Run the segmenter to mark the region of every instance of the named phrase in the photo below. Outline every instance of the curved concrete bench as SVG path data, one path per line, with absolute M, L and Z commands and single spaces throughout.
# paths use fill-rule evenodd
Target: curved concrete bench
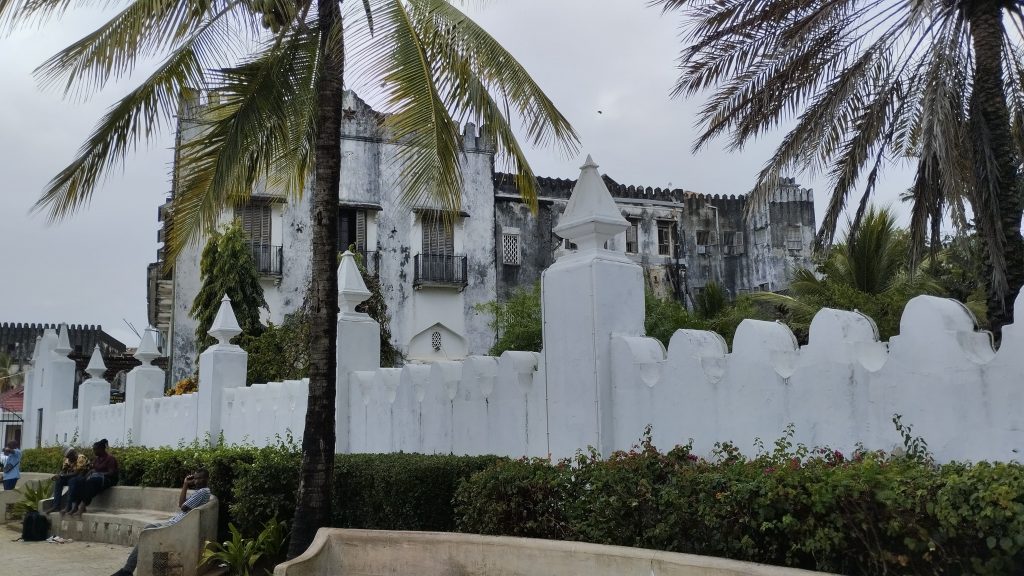
M 15 489 L 10 491 L 0 491 L 0 522 L 9 522 L 13 512 L 13 508 L 16 503 L 22 500 L 23 496 L 23 489 L 29 484 L 49 480 L 53 474 L 30 472 L 21 472 L 19 480 Z
M 543 576 L 555 575 L 618 576 L 794 576 L 822 573 L 718 558 L 643 549 L 572 542 L 450 533 L 404 532 L 334 529 L 320 529 L 313 542 L 303 555 L 276 567 L 274 576 L 339 576 L 375 574 L 430 576 Z
M 199 567 L 201 555 L 207 541 L 216 541 L 219 503 L 214 495 L 207 504 L 189 512 L 178 524 L 143 531 L 148 524 L 166 521 L 179 511 L 178 501 L 179 489 L 124 486 L 115 486 L 104 491 L 94 499 L 87 512 L 80 517 L 67 515 L 62 518 L 58 512 L 50 513 L 51 534 L 80 541 L 100 542 L 128 546 L 139 545 L 139 560 L 135 575 L 140 576 L 167 576 L 172 575 L 191 576 L 205 572 L 207 567 Z M 40 511 L 51 506 L 52 498 L 40 502 Z

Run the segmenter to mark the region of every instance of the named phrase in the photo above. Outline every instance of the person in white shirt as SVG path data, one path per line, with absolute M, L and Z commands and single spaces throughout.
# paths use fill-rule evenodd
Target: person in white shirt
M 211 497 L 211 492 L 208 486 L 209 476 L 206 470 L 200 469 L 185 477 L 179 496 L 179 512 L 166 521 L 148 525 L 144 530 L 169 526 L 178 523 L 188 512 L 208 503 Z M 134 573 L 138 560 L 138 546 L 135 546 L 130 554 L 124 566 L 111 576 L 130 576 Z M 188 493 L 190 489 L 194 491 L 190 494 Z

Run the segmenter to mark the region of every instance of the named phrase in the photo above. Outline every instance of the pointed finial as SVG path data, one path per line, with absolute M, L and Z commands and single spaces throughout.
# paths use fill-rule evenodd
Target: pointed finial
M 36 365 L 37 361 L 38 361 L 41 348 L 40 344 L 43 338 L 42 336 L 37 336 L 35 339 L 31 361 L 32 365 Z
M 68 356 L 72 350 L 72 348 L 70 344 L 67 325 L 62 323 L 60 326 L 57 344 L 54 349 L 54 352 L 61 356 Z
M 95 347 L 89 363 L 85 371 L 90 375 L 92 379 L 102 379 L 102 378 L 106 371 L 106 367 L 102 358 L 102 356 L 98 343 Z
M 362 315 L 355 311 L 356 306 L 370 298 L 372 294 L 367 288 L 357 265 L 354 255 L 351 251 L 346 251 L 342 256 L 338 271 L 339 304 L 342 315 Z
M 580 252 L 592 252 L 602 248 L 605 242 L 628 228 L 628 222 L 623 218 L 598 170 L 598 166 L 592 157 L 588 155 L 561 219 L 559 225 L 554 228 L 555 234 L 576 244 Z
M 218 340 L 218 345 L 230 345 L 230 339 L 242 333 L 230 303 L 230 298 L 225 294 L 222 299 L 220 307 L 216 316 L 208 333 Z
M 135 358 L 142 362 L 142 366 L 150 366 L 152 361 L 160 356 L 152 335 L 152 330 L 147 328 L 143 334 L 138 347 L 134 355 Z

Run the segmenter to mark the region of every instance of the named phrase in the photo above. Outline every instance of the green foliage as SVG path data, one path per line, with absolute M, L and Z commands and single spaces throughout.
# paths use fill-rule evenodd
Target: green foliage
M 810 323 L 817 312 L 824 307 L 846 310 L 858 310 L 873 319 L 883 340 L 898 333 L 903 310 L 910 299 L 921 294 L 941 294 L 943 289 L 927 274 L 923 265 L 912 271 L 909 266 L 909 242 L 906 231 L 897 226 L 894 213 L 886 208 L 879 209 L 872 206 L 867 211 L 859 227 L 854 229 L 851 222 L 844 242 L 833 247 L 815 272 L 804 269 L 794 272 L 788 295 L 759 293 L 752 296 L 756 301 L 778 307 L 781 319 L 787 323 L 801 342 L 806 342 Z
M 489 325 L 497 335 L 497 340 L 488 353 L 497 357 L 506 350 L 531 351 L 539 352 L 542 347 L 542 324 L 541 287 L 539 281 L 531 287 L 520 287 L 515 289 L 506 301 L 492 301 L 475 305 L 476 311 L 489 314 L 491 318 Z
M 332 525 L 338 527 L 365 528 L 392 530 L 413 530 L 452 531 L 455 527 L 455 517 L 452 504 L 455 492 L 461 480 L 495 463 L 499 458 L 492 456 L 472 457 L 397 453 L 386 455 L 352 454 L 337 456 L 335 463 L 335 480 L 333 494 L 334 508 Z
M 52 479 L 47 480 L 26 482 L 20 487 L 14 490 L 23 497 L 14 504 L 13 512 L 10 518 L 17 519 L 23 518 L 26 513 L 31 510 L 37 510 L 40 501 L 52 497 L 54 483 Z
M 270 323 L 257 336 L 242 334 L 240 345 L 248 352 L 247 377 L 247 386 L 256 383 L 278 382 L 308 377 L 309 369 L 309 318 L 304 308 L 287 316 L 281 326 Z
M 591 452 L 554 465 L 542 460 L 501 461 L 461 485 L 456 497 L 459 531 L 575 540 L 701 554 L 854 575 L 894 574 L 1009 574 L 1024 571 L 1024 467 L 1017 464 L 933 465 L 928 459 L 858 451 L 848 457 L 838 451 L 793 445 L 791 428 L 772 446 L 747 459 L 730 443 L 719 444 L 711 461 L 694 456 L 687 444 L 664 453 L 654 448 L 648 433 L 635 449 L 601 458 Z
M 229 524 L 230 539 L 223 542 L 208 542 L 202 556 L 202 564 L 212 564 L 226 569 L 229 576 L 250 576 L 262 553 L 257 539 L 244 538 L 241 533 L 234 524 Z
M 216 341 L 207 333 L 211 326 L 225 294 L 230 298 L 233 311 L 244 335 L 257 336 L 264 330 L 260 320 L 260 309 L 267 306 L 248 239 L 237 219 L 222 230 L 211 235 L 202 253 L 200 264 L 202 284 L 190 310 L 190 316 L 198 321 L 195 334 L 197 350 L 203 350 Z
M 648 336 L 659 340 L 667 347 L 673 334 L 679 329 L 711 330 L 711 323 L 690 312 L 680 303 L 673 299 L 665 299 L 657 297 L 648 288 L 645 292 L 645 331 Z
M 978 236 L 972 233 L 961 233 L 951 236 L 946 236 L 934 259 L 929 259 L 925 265 L 925 270 L 930 277 L 934 278 L 944 294 L 966 304 L 982 325 L 987 324 L 986 296 L 985 261 L 984 244 Z
M 186 474 L 200 467 L 210 472 L 210 489 L 221 501 L 220 534 L 223 540 L 230 536 L 229 523 L 235 525 L 244 537 L 258 534 L 277 518 L 291 518 L 294 512 L 301 460 L 300 450 L 288 437 L 269 447 L 233 446 L 212 447 L 207 443 L 195 443 L 174 448 L 111 448 L 120 463 L 122 485 L 155 486 L 177 488 Z M 450 531 L 456 527 L 452 503 L 456 489 L 463 480 L 500 460 L 492 456 L 467 457 L 394 453 L 336 455 L 333 494 L 333 525 L 338 527 Z M 52 473 L 59 469 L 63 451 L 60 447 L 23 450 L 22 470 Z M 89 457 L 92 451 L 82 450 Z

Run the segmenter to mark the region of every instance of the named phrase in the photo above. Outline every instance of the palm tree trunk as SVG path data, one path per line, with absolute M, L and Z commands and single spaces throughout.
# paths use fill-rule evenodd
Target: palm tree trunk
M 310 379 L 307 411 L 302 446 L 302 468 L 288 557 L 293 558 L 306 550 L 320 527 L 329 525 L 331 517 L 331 497 L 336 438 L 334 417 L 336 392 L 335 370 L 336 324 L 338 310 L 337 287 L 337 234 L 338 200 L 341 166 L 340 136 L 342 111 L 344 55 L 341 39 L 341 14 L 338 0 L 317 0 L 322 66 L 318 80 L 318 108 L 314 186 L 312 201 L 312 274 L 309 296 L 311 305 L 310 338 Z
M 1024 240 L 1021 236 L 1022 203 L 1017 177 L 1017 164 L 1012 145 L 1009 114 L 1004 86 L 1002 4 L 1001 0 L 975 0 L 967 10 L 974 51 L 973 91 L 969 103 L 974 155 L 974 209 L 980 233 L 988 244 L 989 259 L 986 263 L 988 281 L 987 306 L 991 329 L 998 339 L 1005 324 L 1012 322 L 1014 299 L 1024 283 Z M 1002 237 L 1002 252 L 1005 256 L 1006 281 L 1000 281 L 992 258 L 999 250 L 998 236 Z M 986 213 L 994 214 L 992 218 L 985 218 Z M 995 192 L 986 198 L 988 191 Z

